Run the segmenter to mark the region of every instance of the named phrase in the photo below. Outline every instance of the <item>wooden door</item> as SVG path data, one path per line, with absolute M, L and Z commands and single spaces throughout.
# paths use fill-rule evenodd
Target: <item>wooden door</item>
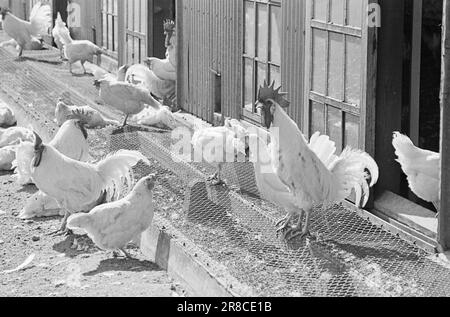
M 125 36 L 124 59 L 125 63 L 129 64 L 142 63 L 147 56 L 148 42 L 147 38 L 148 36 L 148 19 L 149 15 L 148 8 L 148 0 L 125 0 L 124 15 L 125 13 Z
M 327 134 L 335 141 L 339 152 L 346 146 L 363 149 L 373 155 L 375 140 L 374 128 L 375 120 L 376 54 L 376 27 L 369 25 L 370 0 L 306 0 L 306 22 L 305 109 L 304 133 L 310 135 L 317 131 Z

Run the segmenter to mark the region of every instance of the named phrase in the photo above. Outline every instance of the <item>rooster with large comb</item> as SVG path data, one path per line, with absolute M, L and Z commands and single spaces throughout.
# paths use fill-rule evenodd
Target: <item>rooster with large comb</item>
M 291 212 L 278 223 L 278 232 L 283 231 L 285 239 L 290 240 L 299 236 L 304 237 L 309 235 L 310 215 L 314 205 L 321 205 L 325 208 L 333 204 L 338 203 L 349 197 L 354 188 L 356 194 L 356 201 L 358 205 L 363 206 L 367 204 L 371 187 L 378 181 L 379 171 L 377 164 L 369 154 L 357 149 L 346 148 L 339 157 L 335 154 L 336 148 L 334 142 L 324 142 L 322 148 L 316 144 L 314 151 L 296 124 L 285 111 L 291 104 L 285 98 L 285 93 L 280 92 L 281 88 L 275 89 L 275 83 L 269 85 L 266 81 L 259 91 L 257 105 L 257 109 L 261 111 L 262 121 L 263 126 L 269 129 L 273 146 L 271 155 L 276 174 L 294 196 L 294 200 L 298 210 Z M 297 212 L 299 216 L 298 220 L 293 227 L 292 222 Z

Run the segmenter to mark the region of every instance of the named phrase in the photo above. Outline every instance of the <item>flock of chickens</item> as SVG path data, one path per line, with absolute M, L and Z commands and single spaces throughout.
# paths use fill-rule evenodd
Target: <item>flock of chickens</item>
M 122 126 L 128 125 L 129 116 L 137 116 L 137 123 L 174 129 L 183 125 L 195 133 L 191 139 L 192 147 L 202 153 L 201 159 L 217 166 L 217 173 L 209 178 L 213 186 L 224 184 L 221 173 L 224 162 L 241 157 L 248 159 L 254 164 L 256 182 L 262 198 L 284 208 L 288 215 L 277 223 L 277 230 L 286 240 L 309 235 L 310 217 L 314 205 L 326 207 L 344 200 L 354 191 L 357 205 L 365 206 L 368 201 L 371 187 L 377 183 L 379 175 L 378 166 L 371 156 L 360 150 L 347 148 L 338 156 L 335 143 L 327 136 L 316 133 L 308 141 L 286 111 L 290 104 L 280 89 L 266 83 L 259 89 L 258 108 L 261 114 L 263 128 L 247 128 L 239 120 L 227 119 L 224 126 L 196 129 L 160 102 L 173 97 L 176 77 L 175 43 L 174 39 L 175 25 L 170 21 L 165 23 L 167 53 L 165 61 L 150 57 L 145 65 L 122 66 L 116 75 L 105 73 L 94 74 L 100 98 L 105 105 L 117 110 L 125 115 Z M 83 229 L 101 249 L 121 250 L 128 255 L 124 248 L 132 240 L 150 226 L 153 216 L 153 191 L 157 175 L 151 175 L 142 179 L 134 186 L 132 168 L 140 162 L 151 164 L 140 152 L 121 150 L 93 163 L 89 153 L 86 128 L 101 128 L 120 123 L 105 118 L 96 110 L 88 106 L 80 107 L 72 104 L 66 94 L 57 101 L 55 116 L 60 129 L 51 142 L 45 144 L 39 135 L 27 128 L 14 127 L 15 121 L 11 110 L 0 108 L 0 125 L 12 127 L 0 130 L 0 169 L 15 170 L 20 185 L 35 184 L 39 190 L 27 203 L 19 217 L 26 219 L 38 216 L 64 215 L 59 233 L 66 233 L 73 229 Z M 411 189 L 422 199 L 432 202 L 439 208 L 439 192 L 440 154 L 418 149 L 407 137 L 396 132 L 393 139 L 393 145 L 403 170 L 407 176 Z M 49 23 L 49 12 L 47 6 L 38 3 L 32 11 L 29 23 L 14 17 L 8 9 L 0 9 L 4 29 L 14 39 L 6 43 L 18 47 L 19 55 L 40 41 L 39 35 Z M 52 33 L 63 57 L 67 57 L 70 65 L 79 61 L 83 64 L 103 51 L 89 41 L 74 41 L 59 14 Z M 221 144 L 213 153 L 204 150 L 212 144 Z M 130 190 L 128 195 L 121 199 L 125 190 Z

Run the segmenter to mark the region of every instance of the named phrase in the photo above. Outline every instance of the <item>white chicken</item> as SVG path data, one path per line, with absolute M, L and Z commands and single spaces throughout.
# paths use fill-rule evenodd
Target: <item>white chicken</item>
M 197 130 L 194 134 L 191 140 L 194 150 L 194 158 L 195 162 L 206 162 L 216 167 L 217 169 L 216 173 L 208 178 L 208 181 L 215 185 L 221 185 L 225 183 L 222 177 L 223 164 L 239 161 L 245 162 L 246 152 L 247 149 L 244 136 L 239 135 L 228 126 L 223 126 L 221 127 L 214 127 Z
M 340 202 L 347 198 L 351 193 L 353 188 L 356 193 L 356 202 L 360 205 L 362 195 L 364 198 L 362 206 L 366 205 L 370 192 L 369 186 L 373 186 L 378 180 L 379 174 L 378 166 L 371 156 L 362 151 L 346 148 L 340 156 L 333 160 L 334 153 L 332 148 L 327 146 L 317 149 L 330 159 L 322 159 L 309 147 L 308 143 L 295 122 L 290 118 L 283 108 L 289 107 L 289 103 L 280 92 L 281 87 L 275 90 L 275 82 L 270 86 L 266 83 L 259 89 L 258 100 L 258 108 L 261 112 L 263 126 L 269 129 L 273 145 L 272 150 L 272 161 L 277 175 L 295 197 L 296 205 L 300 207 L 300 216 L 297 225 L 290 229 L 290 223 L 295 214 L 291 214 L 284 222 L 283 228 L 288 230 L 287 239 L 292 239 L 300 235 L 303 237 L 309 234 L 310 216 L 313 206 L 317 204 L 326 207 L 332 204 Z M 306 213 L 306 219 L 303 226 L 303 213 Z M 371 179 L 369 185 L 367 179 Z M 326 166 L 325 162 L 330 162 Z
M 148 105 L 156 109 L 159 109 L 161 105 L 152 97 L 150 92 L 144 87 L 125 82 L 125 76 L 128 66 L 122 66 L 119 71 L 117 78 L 109 74 L 103 77 L 102 79 L 94 81 L 94 85 L 99 89 L 99 96 L 106 105 L 120 111 L 126 115 L 122 126 L 125 127 L 129 116 L 138 114 L 145 109 L 146 105 Z
M 28 142 L 26 141 L 33 142 L 34 138 L 33 131 L 29 129 L 21 127 L 12 127 L 6 129 L 0 128 L 0 148 L 11 145 L 17 145 L 21 142 Z
M 69 29 L 67 28 L 66 23 L 62 20 L 61 15 L 58 11 L 57 15 L 57 19 L 55 21 L 55 25 L 52 31 L 52 35 L 55 43 L 57 47 L 60 51 L 60 56 L 62 60 L 65 56 L 64 55 L 64 44 L 65 42 L 63 37 L 70 33 Z
M 9 107 L 5 105 L 0 102 L 0 127 L 3 128 L 7 128 L 13 126 L 17 123 L 17 120 L 13 112 Z
M 90 41 L 88 40 L 73 40 L 70 35 L 68 28 L 61 28 L 58 33 L 64 47 L 64 55 L 68 60 L 70 72 L 73 74 L 72 65 L 77 62 L 80 62 L 83 69 L 83 74 L 87 73 L 85 66 L 85 62 L 89 62 L 93 63 L 94 56 L 99 56 L 105 52 L 102 49 Z
M 55 110 L 56 123 L 60 126 L 66 121 L 74 118 L 80 120 L 87 128 L 91 129 L 102 128 L 112 125 L 116 126 L 120 124 L 118 121 L 108 119 L 103 116 L 100 112 L 93 108 L 89 106 L 82 106 L 80 107 L 68 105 L 60 98 L 57 103 Z
M 150 126 L 162 129 L 166 129 L 173 130 L 179 127 L 186 127 L 192 131 L 194 130 L 193 125 L 179 115 L 179 113 L 172 113 L 169 107 L 165 106 L 161 106 L 157 109 L 152 107 L 148 107 L 138 114 L 133 117 L 137 124 Z
M 114 200 L 121 195 L 125 181 L 128 188 L 130 187 L 133 174 L 131 169 L 141 161 L 149 165 L 151 165 L 147 158 L 140 153 L 135 151 L 121 150 L 108 156 L 103 160 L 95 164 L 77 161 L 62 154 L 52 146 L 43 144 L 42 139 L 36 134 L 36 141 L 34 147 L 34 157 L 32 162 L 31 173 L 32 179 L 40 191 L 57 200 L 59 206 L 65 210 L 65 216 L 59 232 L 67 232 L 66 224 L 69 215 L 83 211 L 88 212 L 93 208 L 98 205 L 105 202 Z
M 87 141 L 88 134 L 83 124 L 76 120 L 69 120 L 62 125 L 55 136 L 49 144 L 51 146 L 64 155 L 72 159 L 83 162 L 90 162 L 92 159 L 89 153 L 89 145 Z M 16 158 L 14 165 L 16 168 L 17 178 L 18 184 L 25 185 L 32 183 L 31 170 L 31 162 L 34 156 L 34 138 L 32 142 L 26 142 L 21 144 L 17 147 Z
M 21 57 L 24 49 L 29 49 L 33 48 L 38 49 L 42 49 L 42 41 L 41 36 L 48 34 L 48 31 L 52 24 L 52 14 L 51 7 L 47 4 L 43 4 L 40 1 L 33 6 L 30 15 L 30 22 L 15 17 L 8 8 L 0 8 L 0 14 L 2 17 L 2 24 L 5 31 L 17 44 L 19 48 L 19 57 Z
M 133 84 L 137 85 L 141 85 L 150 91 L 153 95 L 161 100 L 168 100 L 173 99 L 173 97 L 176 93 L 176 82 L 172 80 L 163 80 L 156 76 L 153 71 L 146 66 L 141 64 L 136 64 L 131 66 L 130 66 L 126 74 L 126 81 Z
M 31 197 L 27 201 L 25 207 L 21 211 L 18 218 L 24 220 L 35 218 L 51 217 L 56 216 L 64 216 L 64 212 L 59 206 L 56 200 L 40 191 L 38 191 Z
M 43 39 L 33 38 L 32 39 L 32 40 L 23 47 L 23 50 L 41 50 L 43 47 L 43 43 L 44 43 Z M 11 47 L 17 51 L 19 51 L 21 48 L 17 42 L 16 40 L 12 39 L 8 40 L 7 40 L 0 43 L 0 48 L 4 48 Z
M 15 159 L 16 155 L 16 146 L 5 146 L 7 147 L 0 148 L 0 171 L 12 171 L 13 169 L 13 163 Z
M 415 146 L 411 140 L 406 136 L 398 132 L 394 132 L 393 137 L 393 146 L 395 149 L 395 153 L 398 157 L 397 161 L 401 166 L 402 170 L 406 174 L 409 186 L 412 192 L 425 201 L 432 203 L 439 213 L 440 207 L 440 167 L 441 157 L 440 153 L 436 153 L 431 151 L 421 149 Z
M 147 59 L 146 63 L 148 67 L 159 79 L 163 80 L 176 81 L 177 79 L 177 62 L 176 58 L 177 53 L 176 38 L 176 29 L 174 21 L 170 20 L 164 21 L 164 32 L 166 36 L 165 43 L 167 49 L 166 54 L 166 58 L 162 60 L 155 57 L 151 57 Z
M 140 180 L 129 194 L 123 199 L 96 207 L 90 213 L 73 215 L 68 219 L 68 228 L 73 230 L 76 229 L 83 229 L 98 247 L 104 250 L 121 250 L 127 257 L 131 257 L 125 250 L 126 245 L 143 232 L 149 228 L 152 222 L 154 213 L 153 196 L 152 192 L 155 186 L 155 175 L 151 175 Z

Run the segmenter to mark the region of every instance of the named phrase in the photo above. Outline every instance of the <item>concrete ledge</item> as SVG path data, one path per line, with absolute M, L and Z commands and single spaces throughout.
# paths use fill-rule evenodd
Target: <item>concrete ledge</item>
M 438 220 L 435 213 L 391 192 L 385 191 L 375 200 L 375 208 L 388 216 L 412 228 L 433 239 L 436 239 L 437 235 Z
M 229 274 L 224 266 L 212 260 L 178 231 L 174 229 L 168 222 L 156 215 L 153 223 L 150 229 L 143 234 L 141 240 L 141 250 L 146 257 L 164 269 L 171 275 L 186 284 L 189 292 L 194 296 L 209 297 L 235 297 L 242 296 L 247 297 L 254 296 L 250 288 L 242 284 Z

